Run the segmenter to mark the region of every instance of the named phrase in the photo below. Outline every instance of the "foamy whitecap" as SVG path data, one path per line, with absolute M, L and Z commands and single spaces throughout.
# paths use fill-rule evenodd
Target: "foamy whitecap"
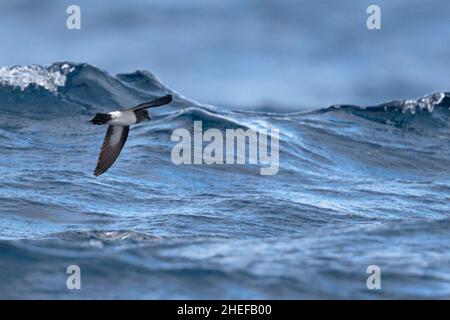
M 422 97 L 418 99 L 413 99 L 405 100 L 403 103 L 403 113 L 410 112 L 413 114 L 416 112 L 417 108 L 431 112 L 434 110 L 434 107 L 442 102 L 446 95 L 445 93 L 439 92 L 440 93 L 436 93 Z
M 60 86 L 64 86 L 67 74 L 74 70 L 74 68 L 67 64 L 61 65 L 53 65 L 49 67 L 45 67 L 37 65 L 25 66 L 0 67 L 0 84 L 18 87 L 22 90 L 24 90 L 29 86 L 33 84 L 42 87 L 51 92 L 55 93 Z

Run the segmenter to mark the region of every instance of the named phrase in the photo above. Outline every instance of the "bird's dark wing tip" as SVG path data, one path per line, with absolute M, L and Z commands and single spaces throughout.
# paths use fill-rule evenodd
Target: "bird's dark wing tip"
M 136 111 L 143 109 L 157 107 L 162 106 L 168 104 L 173 101 L 173 96 L 170 94 L 168 94 L 164 96 L 152 101 L 146 102 L 140 104 L 135 107 L 131 108 L 131 110 Z
M 127 139 L 129 131 L 129 126 L 112 126 L 110 125 L 105 136 L 104 140 L 97 163 L 96 167 L 93 174 L 94 176 L 98 176 L 104 173 L 111 167 L 118 157 Z M 120 134 L 120 137 L 116 136 Z

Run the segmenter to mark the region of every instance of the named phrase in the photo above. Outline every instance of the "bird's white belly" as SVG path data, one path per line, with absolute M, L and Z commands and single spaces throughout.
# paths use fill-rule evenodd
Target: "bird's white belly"
M 129 111 L 124 112 L 122 111 L 115 111 L 108 113 L 111 115 L 111 119 L 109 123 L 109 124 L 114 125 L 125 126 L 129 126 L 136 123 L 137 119 L 134 113 L 135 112 Z

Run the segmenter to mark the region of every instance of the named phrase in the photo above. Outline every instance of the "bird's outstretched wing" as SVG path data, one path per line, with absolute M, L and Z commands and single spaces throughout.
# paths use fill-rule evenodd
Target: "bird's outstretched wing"
M 98 176 L 107 171 L 112 165 L 118 157 L 127 139 L 129 132 L 129 126 L 114 126 L 110 125 L 107 130 L 96 167 L 94 173 L 95 176 Z
M 172 100 L 172 95 L 169 94 L 160 98 L 149 102 L 145 102 L 138 105 L 134 107 L 129 109 L 130 110 L 136 111 L 148 108 L 161 106 L 170 103 Z

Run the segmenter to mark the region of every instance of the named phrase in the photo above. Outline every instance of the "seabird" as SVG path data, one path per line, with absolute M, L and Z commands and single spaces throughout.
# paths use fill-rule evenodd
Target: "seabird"
M 94 173 L 95 176 L 99 176 L 109 169 L 118 157 L 127 139 L 129 131 L 129 126 L 144 121 L 150 121 L 150 117 L 147 108 L 156 107 L 168 104 L 172 101 L 172 95 L 167 95 L 153 101 L 142 103 L 134 107 L 126 109 L 110 112 L 106 114 L 98 113 L 95 116 L 90 122 L 97 125 L 109 124 L 100 153 Z

